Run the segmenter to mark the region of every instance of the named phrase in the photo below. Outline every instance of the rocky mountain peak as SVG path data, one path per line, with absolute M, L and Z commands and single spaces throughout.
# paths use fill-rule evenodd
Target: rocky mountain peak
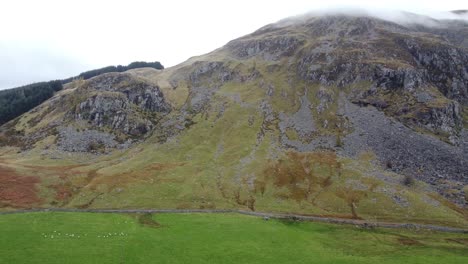
M 436 133 L 447 133 L 450 142 L 456 143 L 463 121 L 460 113 L 462 107 L 468 106 L 468 55 L 464 46 L 458 45 L 457 39 L 450 39 L 447 33 L 432 32 L 427 28 L 410 24 L 404 25 L 368 16 L 327 15 L 323 16 L 288 20 L 262 28 L 254 33 L 229 43 L 226 47 L 238 58 L 260 58 L 270 61 L 283 61 L 288 58 L 291 67 L 295 67 L 296 73 L 300 78 L 323 85 L 345 87 L 366 82 L 371 84 L 368 90 L 354 94 L 354 102 L 374 105 L 381 108 L 389 115 L 400 118 L 405 124 L 418 126 Z M 413 101 L 415 105 L 409 113 L 401 108 L 406 102 L 395 102 L 405 97 L 404 101 Z M 388 98 L 389 94 L 401 94 L 396 98 Z M 468 29 L 468 24 L 464 24 L 464 29 Z M 401 117 L 409 114 L 411 118 Z

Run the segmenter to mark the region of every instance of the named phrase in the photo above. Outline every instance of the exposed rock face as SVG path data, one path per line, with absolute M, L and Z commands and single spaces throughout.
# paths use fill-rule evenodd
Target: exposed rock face
M 299 49 L 297 60 L 297 74 L 305 80 L 327 86 L 347 87 L 353 85 L 372 84 L 355 92 L 352 97 L 354 102 L 374 105 L 390 116 L 396 117 L 406 125 L 420 127 L 434 134 L 444 133 L 447 141 L 458 144 L 462 125 L 461 106 L 468 106 L 468 54 L 465 48 L 458 46 L 439 35 L 418 32 L 418 27 L 401 25 L 370 18 L 331 17 L 320 19 L 314 19 L 296 24 L 296 29 L 302 29 L 314 36 L 327 36 L 327 38 L 312 41 L 311 45 Z M 424 100 L 421 96 L 427 89 L 432 91 L 432 100 Z M 414 101 L 419 101 L 415 108 Z
M 128 102 L 133 104 L 146 111 L 159 112 L 169 112 L 171 108 L 169 104 L 165 101 L 164 96 L 158 87 L 143 81 L 129 74 L 119 74 L 112 73 L 99 76 L 90 80 L 85 88 L 91 88 L 92 90 L 99 91 L 115 92 L 123 94 L 127 98 Z
M 422 71 L 424 70 L 425 76 L 427 80 L 434 84 L 447 97 L 458 101 L 464 104 L 468 104 L 468 55 L 466 50 L 452 46 L 448 43 L 431 43 L 431 45 L 410 39 L 405 39 L 404 42 L 408 50 L 412 55 L 418 67 Z
M 155 124 L 159 115 L 163 115 L 169 112 L 171 107 L 165 100 L 163 95 L 159 88 L 136 79 L 128 74 L 105 74 L 90 80 L 89 84 L 81 89 L 90 90 L 94 94 L 78 104 L 68 115 L 68 117 L 77 120 L 87 120 L 93 127 L 104 128 L 108 128 L 132 136 L 141 136 L 151 131 Z
M 144 139 L 151 133 L 160 120 L 172 110 L 172 106 L 167 102 L 159 87 L 144 80 L 127 73 L 107 73 L 83 82 L 69 91 L 64 91 L 64 93 L 53 97 L 45 104 L 33 110 L 31 114 L 37 115 L 34 119 L 27 121 L 29 132 L 14 133 L 16 120 L 3 127 L 15 135 L 15 141 L 27 143 L 18 145 L 31 147 L 37 142 L 51 135 L 58 136 L 57 147 L 62 150 L 76 152 L 106 152 L 114 148 L 124 148 L 130 146 L 130 142 Z M 42 119 L 54 121 L 40 125 Z
M 287 116 L 286 114 L 282 113 L 279 114 L 280 121 L 279 124 L 279 128 L 281 132 L 285 133 L 286 129 L 290 128 L 295 130 L 301 138 L 305 138 L 311 135 L 315 130 L 314 119 L 311 110 L 311 106 L 309 101 L 306 95 L 301 97 L 301 106 L 299 110 L 291 116 Z
M 316 81 L 326 85 L 334 84 L 340 86 L 344 86 L 363 81 L 371 81 L 377 88 L 388 89 L 404 89 L 408 91 L 412 91 L 420 87 L 435 86 L 446 96 L 463 104 L 467 104 L 468 96 L 467 90 L 468 80 L 468 56 L 465 50 L 437 39 L 427 39 L 415 37 L 409 33 L 403 37 L 392 32 L 382 37 L 375 37 L 368 43 L 355 43 L 350 39 L 346 39 L 341 42 L 324 41 L 309 51 L 305 51 L 298 64 L 298 71 L 301 76 L 311 81 Z M 393 46 L 386 47 L 384 42 L 393 41 Z M 342 53 L 347 49 L 355 49 L 353 53 Z M 383 48 L 388 48 L 387 53 L 381 54 Z
M 427 109 L 427 112 L 419 112 L 416 120 L 422 125 L 426 127 L 429 130 L 435 132 L 440 132 L 446 133 L 450 135 L 449 139 L 451 143 L 455 144 L 458 137 L 459 132 L 462 125 L 462 117 L 461 117 L 459 104 L 456 102 L 451 102 L 446 105 L 440 108 L 435 108 L 437 107 Z
M 264 58 L 262 59 L 275 61 L 285 56 L 292 56 L 299 47 L 305 43 L 305 39 L 294 36 L 286 36 L 288 35 L 271 38 L 264 38 L 252 41 L 252 40 L 243 41 L 242 39 L 236 40 L 228 44 L 228 47 L 231 47 L 235 55 L 241 58 L 246 58 L 262 54 L 260 55 Z
M 59 130 L 59 135 L 58 146 L 60 150 L 74 152 L 91 152 L 96 153 L 105 152 L 111 149 L 117 147 L 122 148 L 129 147 L 124 144 L 120 144 L 115 140 L 115 136 L 110 134 L 101 132 L 94 130 L 90 130 L 78 131 L 72 127 L 67 127 Z
M 195 113 L 201 112 L 210 101 L 213 95 L 218 91 L 222 84 L 231 81 L 241 82 L 245 81 L 245 76 L 242 76 L 237 72 L 225 66 L 223 62 L 217 62 L 219 61 L 211 62 L 202 61 L 194 63 L 194 68 L 189 74 L 187 80 L 190 83 L 191 87 L 189 99 L 189 103 L 184 106 L 183 111 Z
M 374 152 L 383 165 L 396 172 L 414 176 L 435 186 L 437 186 L 447 180 L 458 182 L 459 193 L 456 199 L 459 203 L 464 204 L 462 189 L 463 185 L 468 183 L 468 178 L 466 167 L 468 159 L 468 153 L 461 148 L 442 142 L 434 137 L 420 134 L 389 118 L 373 107 L 360 107 L 350 103 L 346 103 L 344 107 L 345 114 L 350 120 L 354 131 L 344 138 L 344 152 L 348 155 L 355 156 L 362 152 L 370 150 Z

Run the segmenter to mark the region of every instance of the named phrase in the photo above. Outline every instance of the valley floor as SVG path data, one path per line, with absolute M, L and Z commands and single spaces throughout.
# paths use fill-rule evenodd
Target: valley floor
M 222 214 L 143 214 L 44 212 L 0 215 L 0 263 L 377 263 L 466 263 L 468 259 L 468 235 L 436 232 L 432 231 L 415 231 L 382 228 L 364 229 L 346 225 L 291 221 L 271 219 L 267 221 L 257 217 L 228 213 Z

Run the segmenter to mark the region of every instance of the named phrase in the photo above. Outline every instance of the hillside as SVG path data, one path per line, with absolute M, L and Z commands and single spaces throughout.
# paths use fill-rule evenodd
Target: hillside
M 117 66 L 110 66 L 81 73 L 77 76 L 62 80 L 58 80 L 46 82 L 35 83 L 23 86 L 0 91 L 0 125 L 1 125 L 25 113 L 44 102 L 53 96 L 55 92 L 63 89 L 63 85 L 67 84 L 75 80 L 86 80 L 105 73 L 116 72 L 123 72 L 128 70 L 146 67 L 149 67 L 160 70 L 164 68 L 160 62 L 133 62 L 126 66 L 119 65 Z
M 260 211 L 285 212 L 373 220 L 426 223 L 466 227 L 468 223 L 467 199 L 468 185 L 468 52 L 467 48 L 468 24 L 462 21 L 431 21 L 437 25 L 399 24 L 367 16 L 323 15 L 288 19 L 262 28 L 251 34 L 232 41 L 211 53 L 190 59 L 182 64 L 160 71 L 148 68 L 135 69 L 122 73 L 107 73 L 90 79 L 73 82 L 46 102 L 0 128 L 2 147 L 0 151 L 0 207 L 7 209 L 23 207 L 120 208 L 239 208 Z

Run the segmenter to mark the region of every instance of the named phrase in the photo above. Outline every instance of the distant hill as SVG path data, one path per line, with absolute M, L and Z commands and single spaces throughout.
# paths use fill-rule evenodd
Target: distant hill
M 453 10 L 455 11 L 451 11 L 451 12 L 459 15 L 468 14 L 468 10 Z
M 132 69 L 150 67 L 148 68 L 160 69 L 164 69 L 163 65 L 159 62 L 148 62 L 136 61 L 138 62 L 133 62 L 126 66 L 119 65 L 117 66 L 110 66 L 81 73 L 77 76 L 61 80 L 57 80 L 46 82 L 35 83 L 15 88 L 0 91 L 0 125 L 1 125 L 13 119 L 30 110 L 53 96 L 55 92 L 62 90 L 63 85 L 77 79 L 82 79 L 86 80 L 101 74 L 113 72 L 123 72 Z

